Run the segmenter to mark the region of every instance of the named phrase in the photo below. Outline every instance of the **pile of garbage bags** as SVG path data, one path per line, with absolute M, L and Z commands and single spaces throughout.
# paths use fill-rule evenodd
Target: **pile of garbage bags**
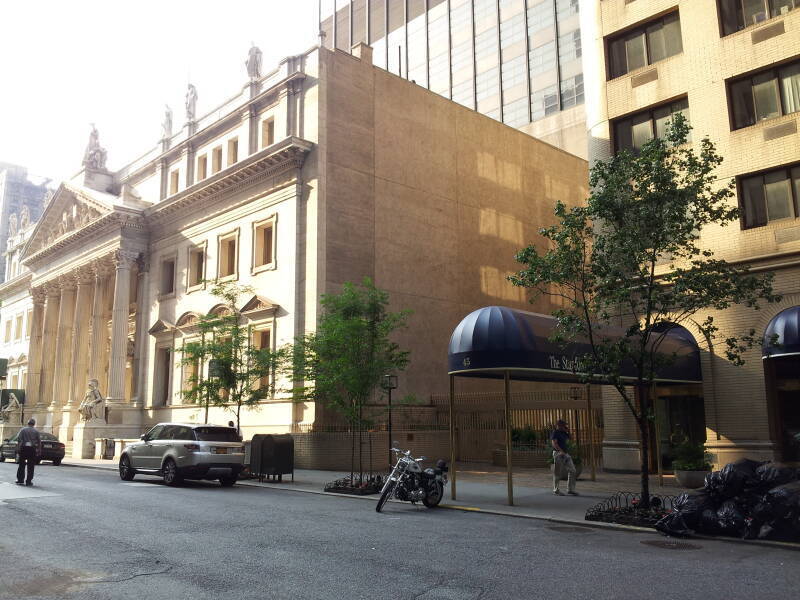
M 770 539 L 788 541 L 800 541 L 800 470 L 770 462 L 760 462 L 742 459 L 707 475 L 703 489 L 683 493 L 673 503 L 674 510 L 655 524 L 656 529 L 669 536 L 690 536 L 695 533 L 733 536 L 748 539 Z

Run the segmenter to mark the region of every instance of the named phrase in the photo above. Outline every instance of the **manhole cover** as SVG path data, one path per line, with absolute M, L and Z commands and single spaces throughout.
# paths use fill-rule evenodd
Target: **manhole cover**
M 663 540 L 646 540 L 639 542 L 642 544 L 659 548 L 673 550 L 691 550 L 700 549 L 702 546 L 686 542 Z
M 593 531 L 592 529 L 586 527 L 574 526 L 568 526 L 548 526 L 547 529 L 557 532 L 564 533 L 589 533 Z

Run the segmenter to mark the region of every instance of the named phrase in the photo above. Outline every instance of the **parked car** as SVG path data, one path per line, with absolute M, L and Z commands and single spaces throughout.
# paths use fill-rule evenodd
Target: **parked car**
M 43 460 L 50 461 L 56 466 L 60 465 L 65 455 L 65 445 L 59 441 L 57 437 L 48 433 L 40 432 L 40 436 L 42 443 L 42 455 L 38 458 L 37 463 Z M 7 458 L 17 462 L 17 443 L 18 433 L 9 439 L 5 439 L 0 447 L 0 462 L 4 462 Z
M 244 447 L 236 428 L 209 424 L 160 423 L 140 437 L 140 441 L 128 445 L 123 449 L 119 462 L 119 473 L 122 480 L 130 481 L 138 474 L 160 475 L 166 484 L 172 486 L 178 485 L 185 479 L 219 480 L 220 484 L 227 487 L 235 484 L 244 464 Z

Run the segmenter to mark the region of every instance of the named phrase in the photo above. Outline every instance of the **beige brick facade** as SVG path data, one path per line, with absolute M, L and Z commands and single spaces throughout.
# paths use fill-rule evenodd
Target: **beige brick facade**
M 687 98 L 694 145 L 707 135 L 725 160 L 717 172 L 721 186 L 740 176 L 800 162 L 799 114 L 794 112 L 733 131 L 728 95 L 730 79 L 800 58 L 800 10 L 794 10 L 728 35 L 722 35 L 719 4 L 713 0 L 599 0 L 582 5 L 583 42 L 588 56 L 594 56 L 597 86 L 587 79 L 587 120 L 590 129 L 589 162 L 610 156 L 614 148 L 613 120 L 681 98 Z M 783 309 L 800 304 L 800 219 L 785 219 L 745 230 L 737 223 L 724 227 L 708 227 L 703 233 L 703 243 L 722 259 L 750 264 L 756 269 L 774 271 L 776 292 L 785 295 L 782 302 L 757 311 L 741 307 L 712 315 L 720 329 L 717 348 L 708 348 L 701 339 L 705 419 L 708 449 L 719 465 L 739 457 L 772 458 L 776 451 L 776 427 L 766 387 L 760 347 L 747 353 L 745 366 L 737 368 L 724 358 L 722 339 L 753 329 L 762 336 L 771 318 Z M 681 29 L 682 52 L 608 80 L 609 39 L 647 23 L 678 10 Z M 603 401 L 606 418 L 606 467 L 632 469 L 638 462 L 637 436 L 626 407 L 608 391 Z M 741 192 L 738 188 L 733 202 L 738 202 Z

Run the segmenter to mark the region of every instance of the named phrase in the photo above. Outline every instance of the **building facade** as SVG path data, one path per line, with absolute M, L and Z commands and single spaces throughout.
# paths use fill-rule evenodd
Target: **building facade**
M 552 221 L 552 206 L 556 199 L 577 205 L 586 195 L 586 162 L 373 66 L 371 48 L 360 44 L 352 54 L 319 48 L 285 59 L 275 71 L 261 75 L 259 63 L 248 63 L 249 80 L 235 98 L 201 116 L 196 113 L 197 89 L 188 89 L 185 121 L 175 133 L 171 113 L 165 115 L 163 139 L 148 153 L 117 171 L 108 171 L 97 131 L 93 130 L 80 174 L 60 185 L 24 249 L 23 264 L 31 270 L 32 320 L 27 387 L 28 407 L 42 424 L 73 444 L 75 455 L 87 455 L 94 437 L 135 438 L 149 425 L 161 421 L 198 422 L 205 418 L 200 406 L 186 402 L 182 393 L 194 366 L 181 365 L 181 348 L 198 336 L 197 318 L 223 309 L 209 291 L 213 280 L 236 281 L 255 290 L 240 302 L 254 345 L 277 347 L 315 328 L 321 294 L 338 291 L 343 283 L 369 277 L 390 293 L 393 308 L 415 311 L 397 342 L 411 350 L 412 363 L 400 380 L 399 394 L 427 395 L 447 390 L 446 347 L 453 327 L 474 307 L 498 303 L 530 308 L 526 298 L 505 279 L 515 270 L 514 252 L 537 237 L 538 228 Z M 325 415 L 312 404 L 295 404 L 279 394 L 244 413 L 241 424 L 245 439 L 258 432 L 285 432 L 316 423 Z M 96 379 L 106 400 L 104 423 L 80 422 L 78 409 L 89 379 Z M 227 422 L 232 414 L 212 407 L 210 422 Z
M 320 34 L 326 47 L 346 51 L 361 42 L 371 45 L 375 64 L 436 93 L 584 158 L 587 148 L 579 0 L 323 0 L 320 4 Z
M 3 257 L 6 268 L 4 281 L 0 286 L 0 357 L 8 360 L 8 371 L 4 387 L 11 389 L 25 389 L 27 380 L 28 358 L 33 306 L 29 291 L 30 285 L 30 272 L 21 262 L 23 250 L 35 227 L 35 222 L 30 222 L 30 212 L 27 205 L 23 205 L 19 214 L 13 212 L 9 217 L 6 247 Z
M 584 46 L 596 59 L 586 74 L 589 161 L 608 157 L 621 148 L 634 149 L 661 132 L 670 115 L 681 111 L 689 120 L 694 145 L 707 135 L 725 160 L 716 172 L 720 186 L 736 181 L 735 199 L 741 211 L 741 222 L 724 228 L 708 227 L 701 242 L 721 259 L 775 273 L 775 289 L 784 299 L 759 311 L 737 307 L 713 314 L 721 339 L 753 329 L 762 337 L 772 322 L 789 322 L 800 304 L 800 96 L 800 3 L 795 0 L 605 0 L 582 3 Z M 747 353 L 744 367 L 734 367 L 719 348 L 704 346 L 702 389 L 665 390 L 659 399 L 660 451 L 667 461 L 675 436 L 681 440 L 687 435 L 705 443 L 717 466 L 742 456 L 800 461 L 800 363 L 791 350 L 791 325 L 780 330 L 786 352 L 763 353 L 760 346 Z M 605 466 L 622 470 L 639 469 L 635 427 L 621 402 L 609 397 L 603 407 L 606 421 Z
M 45 181 L 38 183 L 30 180 L 26 168 L 21 166 L 5 163 L 0 163 L 0 247 L 5 251 L 10 229 L 12 225 L 12 215 L 16 215 L 17 220 L 20 217 L 23 207 L 27 207 L 30 222 L 37 221 L 43 210 L 48 189 Z M 4 281 L 7 266 L 5 261 L 0 261 L 0 281 Z

